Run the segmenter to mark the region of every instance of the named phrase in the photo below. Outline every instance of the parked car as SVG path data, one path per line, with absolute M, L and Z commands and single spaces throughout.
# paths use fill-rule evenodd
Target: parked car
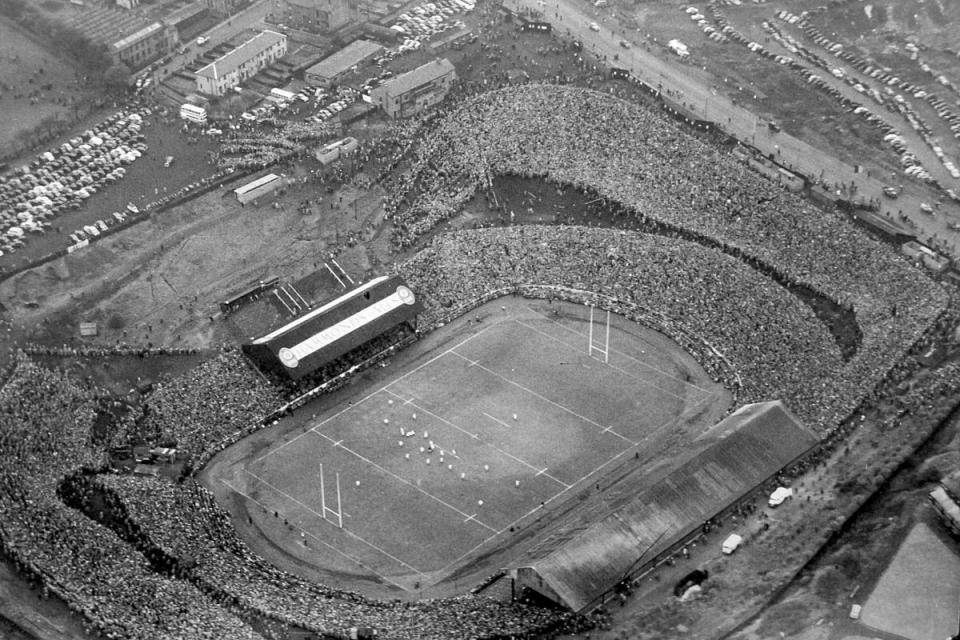
M 743 541 L 743 537 L 735 533 L 729 535 L 723 542 L 721 548 L 723 554 L 728 555 L 732 554 L 739 548 Z

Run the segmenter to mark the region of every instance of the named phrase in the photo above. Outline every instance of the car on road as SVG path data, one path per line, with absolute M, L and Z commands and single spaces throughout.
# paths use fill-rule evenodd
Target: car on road
M 624 40 L 620 40 L 619 43 L 620 46 L 625 49 L 630 49 L 631 45 L 628 41 Z
M 601 31 L 599 25 L 595 22 L 590 22 L 589 25 L 590 30 L 597 32 Z
M 927 214 L 932 215 L 934 214 L 934 210 L 932 206 L 927 203 L 921 203 L 919 207 L 921 211 Z
M 900 193 L 898 189 L 894 187 L 890 186 L 885 186 L 883 189 L 883 194 L 887 197 L 892 199 L 896 199 Z
M 169 168 L 172 164 L 174 160 L 174 156 L 167 156 L 164 161 L 163 165 L 165 168 Z
M 197 45 L 201 46 L 205 44 L 209 41 L 209 38 L 208 38 L 204 36 L 199 36 L 196 41 Z

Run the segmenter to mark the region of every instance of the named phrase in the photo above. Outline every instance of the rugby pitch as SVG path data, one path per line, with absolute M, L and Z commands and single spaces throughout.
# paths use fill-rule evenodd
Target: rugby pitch
M 510 298 L 489 303 L 434 333 L 452 332 L 445 342 L 410 347 L 414 352 L 387 365 L 378 379 L 331 396 L 321 410 L 301 408 L 301 427 L 215 473 L 214 481 L 262 507 L 299 534 L 300 544 L 333 558 L 332 565 L 368 573 L 407 591 L 443 580 L 479 552 L 505 544 L 521 525 L 630 460 L 646 460 L 694 422 L 698 431 L 710 426 L 703 415 L 725 409 L 730 396 L 707 376 L 689 354 L 663 336 L 618 316 L 611 317 L 609 358 L 596 350 L 588 354 L 589 310 L 583 306 Z M 606 315 L 597 311 L 594 320 L 594 343 L 603 347 L 606 339 Z

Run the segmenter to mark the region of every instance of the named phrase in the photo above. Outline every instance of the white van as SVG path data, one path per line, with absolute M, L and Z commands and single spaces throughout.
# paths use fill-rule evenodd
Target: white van
M 744 538 L 737 534 L 730 534 L 723 542 L 721 548 L 723 554 L 728 555 L 734 553 L 741 544 Z
M 774 508 L 782 504 L 787 500 L 793 498 L 793 492 L 792 488 L 782 487 L 778 487 L 770 496 L 768 502 L 768 507 Z

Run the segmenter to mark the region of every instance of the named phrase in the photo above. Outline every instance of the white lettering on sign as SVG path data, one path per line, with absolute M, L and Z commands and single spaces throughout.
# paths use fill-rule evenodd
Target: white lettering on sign
M 414 305 L 415 297 L 412 291 L 404 286 L 399 286 L 394 293 L 329 327 L 315 334 L 290 348 L 279 349 L 278 356 L 283 364 L 289 368 L 296 368 L 300 361 L 314 353 L 326 347 L 347 335 L 404 305 Z

